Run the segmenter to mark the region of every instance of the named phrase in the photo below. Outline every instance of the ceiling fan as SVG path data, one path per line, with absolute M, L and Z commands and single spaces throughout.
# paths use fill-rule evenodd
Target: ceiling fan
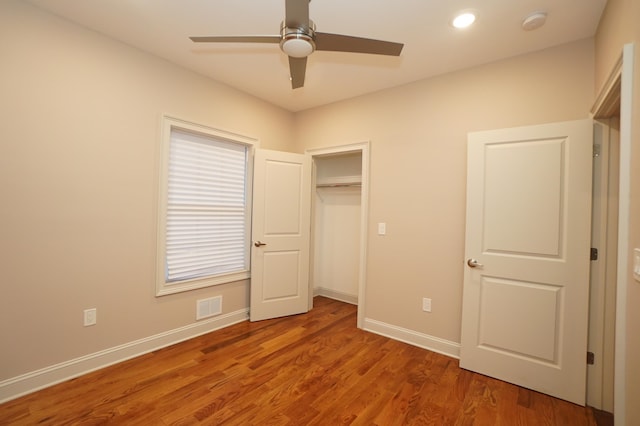
M 285 0 L 285 19 L 281 25 L 280 35 L 268 36 L 215 36 L 189 37 L 194 42 L 218 42 L 229 43 L 233 42 L 246 43 L 278 43 L 282 51 L 289 56 L 289 65 L 292 85 L 292 89 L 301 88 L 304 84 L 307 56 L 316 51 L 327 51 L 361 53 L 395 56 L 399 56 L 404 45 L 399 43 L 328 33 L 316 32 L 314 23 L 309 18 L 309 0 Z

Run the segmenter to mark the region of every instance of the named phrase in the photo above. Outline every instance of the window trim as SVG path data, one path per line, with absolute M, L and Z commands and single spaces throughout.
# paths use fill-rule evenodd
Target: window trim
M 253 138 L 184 120 L 167 115 L 163 115 L 161 129 L 157 200 L 158 200 L 156 269 L 156 296 L 162 296 L 243 280 L 250 278 L 250 252 L 252 199 L 253 165 L 254 152 L 258 145 L 258 140 Z M 245 254 L 246 258 L 245 267 L 243 271 L 169 282 L 165 279 L 166 253 L 166 234 L 168 191 L 168 169 L 172 130 L 178 130 L 218 139 L 246 146 L 248 149 L 246 162 L 246 191 L 247 195 L 245 217 L 246 243 Z

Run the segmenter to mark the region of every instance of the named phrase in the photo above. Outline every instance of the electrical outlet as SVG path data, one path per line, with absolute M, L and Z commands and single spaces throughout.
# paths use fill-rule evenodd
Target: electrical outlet
M 423 298 L 422 309 L 426 312 L 431 312 L 431 305 L 432 300 L 429 298 Z
M 84 310 L 84 326 L 88 326 L 95 325 L 97 322 L 97 309 L 95 308 L 90 308 L 92 309 L 88 309 Z

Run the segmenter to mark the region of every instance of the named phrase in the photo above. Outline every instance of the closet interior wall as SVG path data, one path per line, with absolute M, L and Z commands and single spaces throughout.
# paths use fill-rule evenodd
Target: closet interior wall
M 354 304 L 358 304 L 358 292 L 360 237 L 362 165 L 362 156 L 359 152 L 326 156 L 314 158 L 315 175 L 316 179 L 314 222 L 314 250 L 313 277 L 314 295 L 320 295 Z

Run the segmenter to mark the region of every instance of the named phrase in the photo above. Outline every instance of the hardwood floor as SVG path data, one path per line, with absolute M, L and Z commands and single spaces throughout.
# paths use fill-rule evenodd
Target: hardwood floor
M 244 322 L 92 373 L 0 405 L 0 425 L 95 425 L 102 424 L 157 425 L 223 424 L 234 425 L 526 425 L 596 425 L 593 410 L 460 369 L 457 360 L 355 328 L 357 307 L 318 296 L 313 310 L 307 314 L 255 323 Z

